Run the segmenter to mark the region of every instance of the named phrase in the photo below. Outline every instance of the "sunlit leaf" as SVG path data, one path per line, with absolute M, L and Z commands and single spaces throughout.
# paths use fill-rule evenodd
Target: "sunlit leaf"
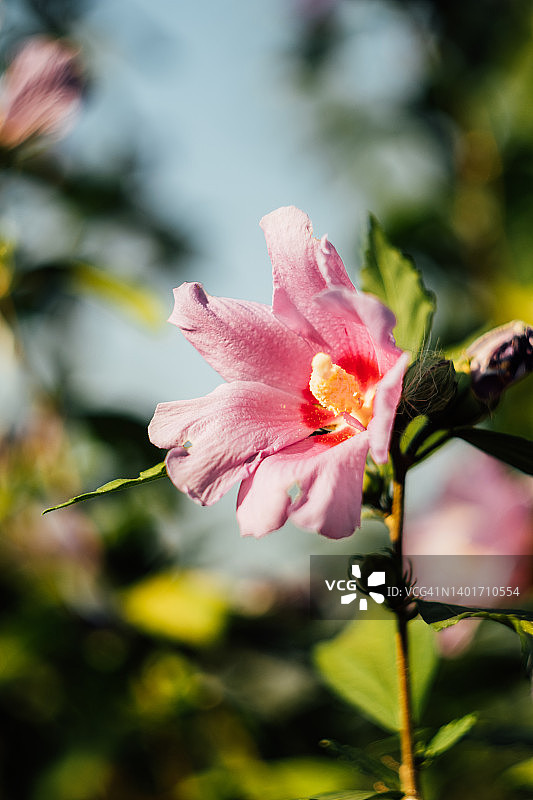
M 128 487 L 141 484 L 148 483 L 167 476 L 165 462 L 161 462 L 156 465 L 148 469 L 141 472 L 137 478 L 124 478 L 116 479 L 107 483 L 93 491 L 79 495 L 65 502 L 50 508 L 44 510 L 43 514 L 81 502 L 91 498 L 119 491 Z
M 151 720 L 174 717 L 180 706 L 189 711 L 195 706 L 205 703 L 209 690 L 209 684 L 204 683 L 202 674 L 197 671 L 192 663 L 179 653 L 172 653 L 154 650 L 151 656 L 145 663 L 141 672 L 132 682 L 131 690 L 136 711 L 143 717 Z
M 471 730 L 478 720 L 478 714 L 472 713 L 454 720 L 440 728 L 428 744 L 424 753 L 425 757 L 432 760 L 448 751 Z
M 0 685 L 7 683 L 25 673 L 35 669 L 36 665 L 36 660 L 35 656 L 28 648 L 26 644 L 23 640 L 23 636 L 12 633 L 2 632 L 0 635 L 0 653 L 2 654 L 0 660 Z
M 526 321 L 533 319 L 533 284 L 530 278 L 526 281 L 512 281 L 509 276 L 502 273 L 496 283 L 492 285 L 491 298 L 492 302 L 491 317 L 493 324 L 504 324 L 512 319 L 522 319 Z M 529 262 L 529 246 L 524 252 L 524 259 Z M 530 274 L 530 267 L 526 269 Z
M 514 765 L 505 771 L 504 775 L 513 785 L 528 789 L 533 789 L 533 757 L 523 761 L 522 761 Z
M 267 761 L 260 761 L 240 751 L 237 759 L 233 750 L 228 767 L 217 766 L 202 773 L 190 776 L 179 782 L 179 797 L 189 800 L 200 798 L 245 797 L 249 800 L 276 800 L 294 798 L 322 797 L 326 793 L 330 798 L 358 797 L 358 790 L 346 790 L 359 782 L 359 776 L 348 765 L 323 758 L 299 757 Z M 373 796 L 376 792 L 367 789 L 362 792 L 364 799 Z
M 412 419 L 403 432 L 400 443 L 401 451 L 405 454 L 410 448 L 416 450 L 413 444 L 418 443 L 418 440 L 424 441 L 423 436 L 425 430 L 428 426 L 428 417 L 424 415 L 419 415 Z
M 434 294 L 426 289 L 420 273 L 411 260 L 390 244 L 378 222 L 374 217 L 370 215 L 368 243 L 364 267 L 361 274 L 362 287 L 364 291 L 374 294 L 395 313 L 397 322 L 394 333 L 398 347 L 411 352 L 413 361 L 428 339 L 436 306 Z
M 436 630 L 441 630 L 457 623 L 462 619 L 470 617 L 477 617 L 499 621 L 504 621 L 512 619 L 519 620 L 525 624 L 530 624 L 533 633 L 533 612 L 517 609 L 492 609 L 484 607 L 472 607 L 428 601 L 417 600 L 417 607 L 421 617 L 428 624 L 433 625 Z
M 354 705 L 367 717 L 385 729 L 396 731 L 400 729 L 400 725 L 396 663 L 396 642 L 395 638 L 396 624 L 393 619 L 363 619 L 349 624 L 336 638 L 319 644 L 315 650 L 315 661 L 326 682 L 343 698 Z M 428 636 L 423 622 L 415 620 L 409 624 L 409 647 L 411 656 L 413 704 L 415 715 L 419 715 L 438 660 L 434 636 Z
M 382 760 L 371 755 L 363 749 L 329 740 L 322 740 L 320 744 L 330 753 L 354 766 L 358 771 L 375 779 L 380 778 L 387 785 L 395 788 L 399 788 L 399 779 L 398 772 L 385 764 Z
M 353 772 L 345 765 L 324 759 L 306 757 L 282 759 L 266 763 L 265 780 L 262 781 L 253 766 L 248 770 L 243 785 L 247 795 L 260 800 L 277 800 L 282 797 L 306 797 L 314 791 L 325 792 L 331 792 L 336 786 L 340 791 L 340 795 L 345 787 L 353 785 L 354 779 Z
M 500 623 L 513 630 L 518 634 L 520 641 L 524 658 L 529 668 L 533 659 L 533 612 L 519 609 L 502 609 L 476 608 L 418 600 L 417 607 L 422 619 L 435 630 L 439 631 L 452 626 L 464 619 L 473 618 L 487 619 Z
M 92 800 L 96 797 L 102 797 L 106 795 L 110 780 L 111 772 L 111 766 L 100 753 L 81 750 L 71 750 L 51 767 L 38 784 L 37 790 L 34 796 L 36 800 L 46 800 L 52 797 L 56 800 Z
M 222 632 L 229 610 L 229 598 L 224 586 L 211 573 L 196 571 L 166 572 L 151 576 L 123 592 L 120 598 L 120 605 L 123 617 L 132 625 L 151 634 L 199 646 L 206 645 L 216 640 Z
M 8 295 L 10 290 L 13 270 L 12 261 L 13 252 L 14 248 L 12 244 L 4 240 L 0 240 L 0 299 Z
M 72 283 L 77 291 L 92 294 L 99 298 L 111 303 L 118 308 L 128 313 L 141 323 L 153 328 L 158 326 L 164 318 L 162 307 L 150 288 L 137 284 L 87 263 L 77 262 L 72 265 Z
M 400 800 L 404 797 L 403 793 L 398 791 L 382 792 L 377 793 L 372 790 L 369 794 L 369 790 L 352 790 L 354 791 L 339 792 L 324 794 L 314 795 L 308 800 Z
M 453 430 L 453 435 L 465 441 L 492 456 L 529 475 L 533 475 L 533 442 L 524 438 L 481 428 L 469 428 Z

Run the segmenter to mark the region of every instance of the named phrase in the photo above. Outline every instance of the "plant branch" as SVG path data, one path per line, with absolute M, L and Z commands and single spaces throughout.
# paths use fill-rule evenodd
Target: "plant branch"
M 404 607 L 399 607 L 395 612 L 397 621 L 396 644 L 396 658 L 398 679 L 401 729 L 400 728 L 401 754 L 400 780 L 405 796 L 405 800 L 421 800 L 418 784 L 418 777 L 414 757 L 413 723 L 408 642 L 408 616 Z M 402 556 L 405 480 L 405 470 L 397 466 L 393 487 L 393 501 L 392 512 L 388 519 L 391 541 L 396 558 L 401 562 Z

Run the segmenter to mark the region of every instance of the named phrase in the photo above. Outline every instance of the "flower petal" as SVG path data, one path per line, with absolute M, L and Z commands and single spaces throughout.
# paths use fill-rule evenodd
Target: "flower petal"
M 344 286 L 353 290 L 353 286 L 347 274 L 341 259 L 332 244 L 324 237 L 320 240 L 313 237 L 311 221 L 305 213 L 293 206 L 280 208 L 263 217 L 260 224 L 264 232 L 273 269 L 274 294 L 278 288 L 283 288 L 298 306 L 308 304 L 316 294 L 329 285 Z
M 256 303 L 209 296 L 200 283 L 185 283 L 174 290 L 175 305 L 169 321 L 179 327 L 185 336 L 213 368 L 227 381 L 239 380 L 258 381 L 302 396 L 302 390 L 306 396 L 314 351 L 307 342 L 295 334 L 276 318 L 269 307 Z
M 343 339 L 345 327 L 343 322 L 317 306 L 314 302 L 315 296 L 327 288 L 342 287 L 351 292 L 356 293 L 341 260 L 332 244 L 324 237 L 320 240 L 313 237 L 311 222 L 306 214 L 294 207 L 284 207 L 266 215 L 261 221 L 273 269 L 273 312 L 285 325 L 301 336 L 318 345 L 322 351 L 326 345 Z
M 304 315 L 295 305 L 285 289 L 280 288 L 276 290 L 275 299 L 275 318 L 294 334 L 306 341 L 313 347 L 313 353 L 315 353 L 317 348 L 320 350 L 329 349 L 329 344 Z
M 332 357 L 333 362 L 357 376 L 363 387 L 374 384 L 397 360 L 401 352 L 395 345 L 392 333 L 396 320 L 392 312 L 371 296 L 358 294 L 348 277 L 341 260 L 334 248 L 325 237 L 320 241 L 313 238 L 311 224 L 307 215 L 293 207 L 278 209 L 261 220 L 273 266 L 274 295 L 273 300 L 273 313 L 289 328 Z
M 396 411 L 402 392 L 403 377 L 411 356 L 406 351 L 398 359 L 394 365 L 385 375 L 377 385 L 373 406 L 373 416 L 368 426 L 371 454 L 377 464 L 387 463 L 390 439 Z
M 300 401 L 292 395 L 260 383 L 240 381 L 221 385 L 207 396 L 197 399 L 159 404 L 149 427 L 149 438 L 156 446 L 170 450 L 166 464 L 170 478 L 177 487 L 202 504 L 213 504 L 237 481 L 249 476 L 262 458 L 306 437 L 320 426 L 330 423 L 334 415 L 324 409 Z
M 340 288 L 326 290 L 314 299 L 319 307 L 333 316 L 343 321 L 345 325 L 344 334 L 341 340 L 334 343 L 337 358 L 348 359 L 352 353 L 365 361 L 377 363 L 381 376 L 396 362 L 402 352 L 395 343 L 392 331 L 396 324 L 396 319 L 393 313 L 375 297 Z
M 278 529 L 290 518 L 297 525 L 305 529 L 314 530 L 330 538 L 341 538 L 351 535 L 360 523 L 363 475 L 368 447 L 368 434 L 364 432 L 353 435 L 353 429 L 346 428 L 342 432 L 313 436 L 292 445 L 262 461 L 253 475 L 241 483 L 237 504 L 237 516 L 242 534 L 260 536 Z

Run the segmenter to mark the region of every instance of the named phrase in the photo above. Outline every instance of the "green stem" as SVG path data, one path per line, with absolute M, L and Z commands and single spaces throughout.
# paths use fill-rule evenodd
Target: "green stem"
M 417 455 L 416 460 L 412 463 L 417 464 L 423 460 L 430 454 L 452 438 L 452 434 L 451 431 L 447 431 L 434 442 L 423 450 Z
M 401 726 L 400 731 L 401 755 L 400 780 L 402 788 L 405 794 L 405 800 L 422 800 L 418 784 L 418 776 L 414 756 L 413 721 L 408 642 L 408 617 L 404 608 L 400 607 L 395 611 L 397 623 L 396 642 L 396 661 L 397 667 Z M 405 481 L 405 470 L 397 468 L 393 486 L 393 503 L 392 512 L 388 519 L 391 542 L 396 558 L 401 562 L 402 557 Z
M 409 444 L 405 452 L 405 458 L 410 464 L 413 461 L 419 448 L 435 431 L 435 427 L 433 421 L 427 420 L 413 438 Z

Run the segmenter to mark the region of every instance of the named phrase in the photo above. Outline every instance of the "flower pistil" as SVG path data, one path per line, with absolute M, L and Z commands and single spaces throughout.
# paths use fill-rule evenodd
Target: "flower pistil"
M 312 361 L 312 371 L 309 386 L 311 392 L 321 405 L 337 415 L 348 413 L 366 427 L 372 415 L 372 403 L 374 391 L 364 393 L 358 379 L 333 362 L 330 356 L 320 351 L 314 357 Z

